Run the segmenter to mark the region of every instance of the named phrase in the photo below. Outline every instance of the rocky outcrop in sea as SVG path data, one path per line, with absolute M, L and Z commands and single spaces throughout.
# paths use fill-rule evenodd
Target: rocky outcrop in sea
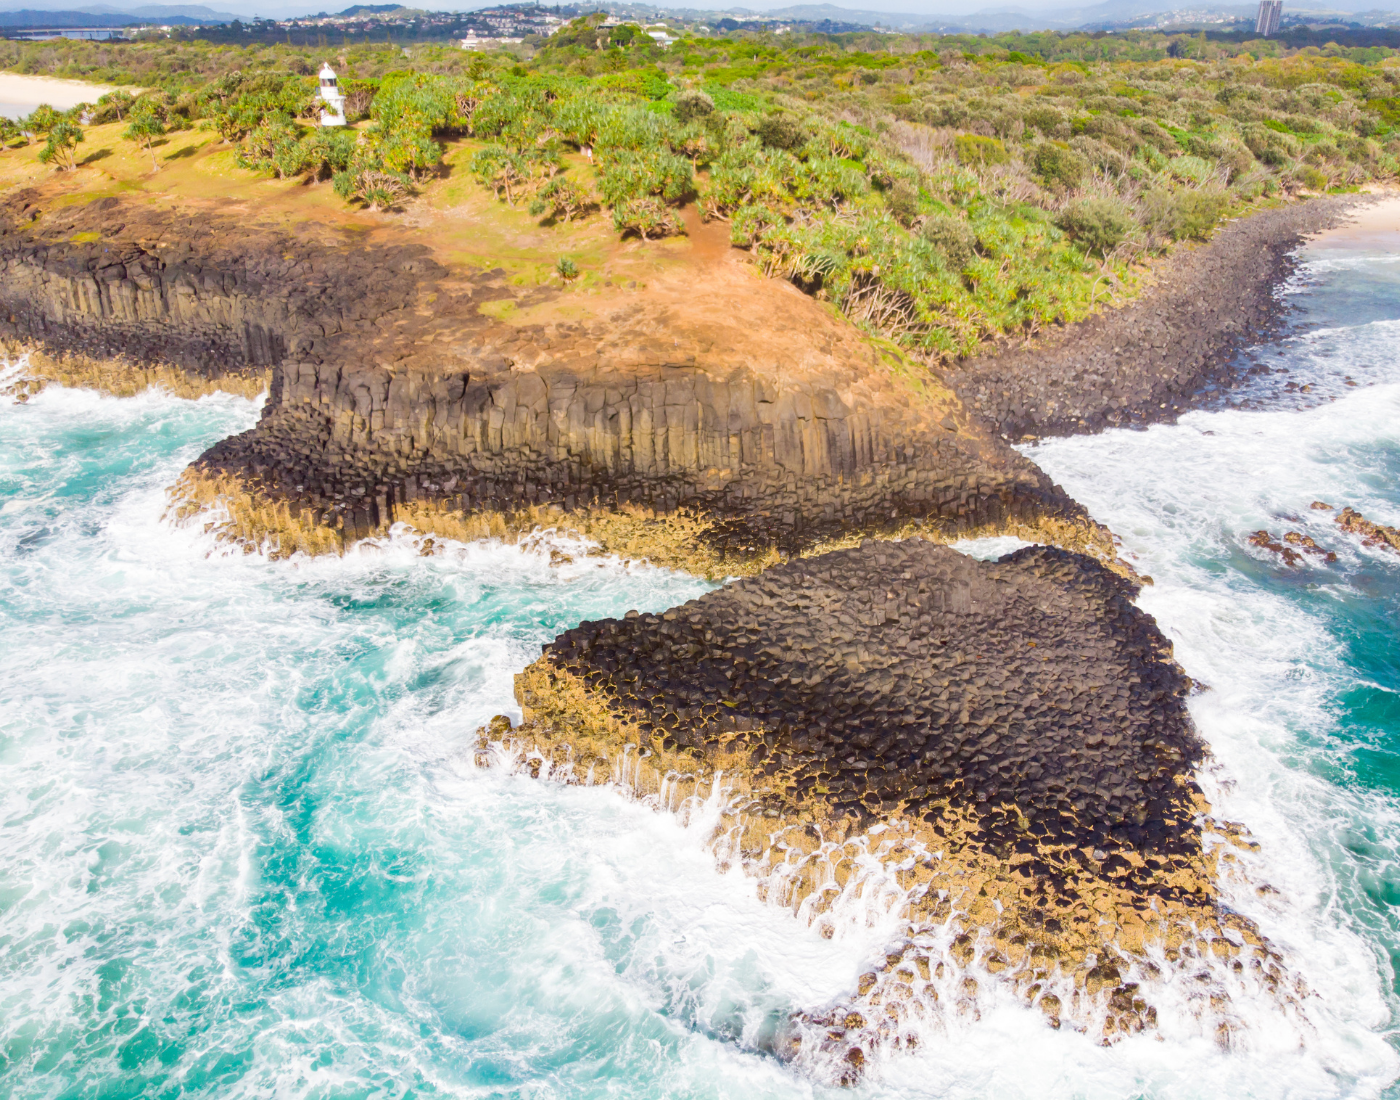
M 1163 962 L 1227 955 L 1279 985 L 1284 974 L 1253 926 L 1221 908 L 1201 827 L 1208 809 L 1193 776 L 1204 755 L 1184 705 L 1191 686 L 1152 619 L 1133 605 L 1138 586 L 1081 554 L 1034 546 L 989 563 L 915 538 L 896 543 L 876 542 L 779 566 L 665 612 L 585 623 L 557 638 L 516 682 L 524 725 L 484 732 L 485 742 L 505 742 L 535 773 L 584 782 L 619 782 L 673 805 L 703 783 L 729 783 L 730 809 L 714 830 L 726 858 L 743 862 L 783 900 L 820 925 L 825 901 L 841 891 L 846 846 L 885 835 L 885 863 L 900 868 L 909 906 L 909 936 L 847 1001 L 798 1023 L 806 1043 L 840 1047 L 857 1066 L 874 1043 L 897 1040 L 906 1014 L 930 1011 L 974 970 L 941 983 L 916 965 L 940 936 L 956 961 L 1011 983 L 1051 1018 L 1110 1038 L 1151 1025 L 1155 1012 L 1142 982 Z

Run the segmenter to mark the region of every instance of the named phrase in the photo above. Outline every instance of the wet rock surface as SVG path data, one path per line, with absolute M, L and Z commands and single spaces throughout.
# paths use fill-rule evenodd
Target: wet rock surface
M 791 908 L 826 935 L 850 908 L 884 895 L 908 918 L 907 930 L 845 996 L 795 1015 L 786 1056 L 818 1060 L 833 1079 L 851 1084 L 875 1048 L 916 1044 L 924 1024 L 978 1013 L 982 986 L 994 980 L 1036 1006 L 1050 1025 L 1086 1031 L 1105 1043 L 1155 1025 L 1164 968 L 1190 968 L 1189 1007 L 1224 1044 L 1239 1022 L 1229 1008 L 1236 996 L 1303 997 L 1253 923 L 1220 903 L 1217 882 L 1231 846 L 1250 847 L 1240 828 L 1214 821 L 1193 776 L 1205 756 L 1184 704 L 1191 686 L 1151 618 L 1132 605 L 1137 587 L 1084 555 L 1032 546 L 991 563 L 915 538 L 862 546 L 786 563 L 665 612 L 588 622 L 560 636 L 516 681 L 523 722 L 480 730 L 479 760 L 510 762 L 535 777 L 613 785 L 712 828 L 716 857 L 753 873 L 765 897 Z
M 1239 348 L 1278 329 L 1286 310 L 1273 292 L 1296 267 L 1289 254 L 1308 236 L 1337 224 L 1363 197 L 1316 198 L 1227 223 L 1207 244 L 1178 254 L 1162 271 L 1158 283 L 1124 308 L 1106 310 L 1049 338 L 1037 346 L 959 362 L 945 376 L 966 405 L 988 425 L 1012 439 L 1098 432 L 1106 428 L 1175 420 L 1182 412 L 1217 400 L 1221 390 L 1246 377 L 1231 363 Z
M 913 539 L 897 543 L 877 543 L 785 564 L 661 614 L 585 623 L 545 647 L 546 658 L 613 699 L 666 748 L 704 750 L 744 732 L 754 768 L 779 782 L 775 789 L 785 809 L 820 801 L 839 814 L 867 820 L 897 813 L 936 822 L 950 809 L 971 811 L 980 824 L 972 840 L 1009 853 L 1025 840 L 1092 851 L 1130 849 L 1168 861 L 1199 853 L 1191 775 L 1203 752 L 1183 705 L 1189 686 L 1152 619 L 1131 604 L 1137 587 L 1087 557 L 1047 547 L 1026 548 L 996 563 L 981 563 L 949 548 Z M 1182 900 L 1145 862 L 1114 867 L 1115 856 L 1104 867 L 1140 896 Z M 1031 866 L 1029 881 L 1054 879 L 1049 867 Z

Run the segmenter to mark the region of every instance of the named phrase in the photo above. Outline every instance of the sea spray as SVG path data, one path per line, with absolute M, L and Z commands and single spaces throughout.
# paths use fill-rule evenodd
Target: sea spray
M 1292 389 L 1275 380 L 1263 408 L 1190 414 L 1175 426 L 1046 443 L 1028 452 L 1122 538 L 1126 554 L 1158 581 L 1139 598 L 1175 642 L 1177 658 L 1207 689 L 1193 701 L 1192 713 L 1215 758 L 1201 779 L 1218 816 L 1243 822 L 1259 845 L 1234 850 L 1237 871 L 1221 881 L 1233 905 L 1253 918 L 1282 949 L 1314 994 L 1306 999 L 1306 1049 L 1340 1073 L 1358 1074 L 1357 1092 L 1378 1088 L 1395 1073 L 1395 1054 L 1374 1037 L 1395 1018 L 1391 955 L 1400 941 L 1393 912 L 1383 900 L 1392 889 L 1399 783 L 1377 763 L 1392 751 L 1400 709 L 1381 705 L 1364 718 L 1347 704 L 1353 697 L 1394 698 L 1398 686 L 1394 633 L 1382 625 L 1396 610 L 1400 559 L 1385 545 L 1369 546 L 1334 523 L 1334 513 L 1309 507 L 1315 499 L 1351 506 L 1382 524 L 1400 520 L 1400 386 L 1395 383 L 1391 319 L 1364 316 L 1353 326 L 1326 312 L 1346 309 L 1334 293 L 1320 296 L 1311 318 L 1324 327 L 1300 332 L 1269 354 L 1287 362 Z M 1305 269 L 1319 284 L 1343 270 L 1364 306 L 1380 280 L 1393 318 L 1399 304 L 1390 264 L 1377 276 L 1367 258 L 1348 257 Z M 1335 562 L 1304 554 L 1294 565 L 1250 541 L 1256 530 L 1307 537 L 1338 556 Z

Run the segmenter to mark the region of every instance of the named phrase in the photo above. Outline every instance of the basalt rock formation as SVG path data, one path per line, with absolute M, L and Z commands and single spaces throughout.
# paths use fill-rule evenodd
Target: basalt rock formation
M 526 722 L 509 737 L 551 771 L 637 785 L 637 768 L 651 767 L 655 790 L 720 769 L 744 793 L 737 806 L 746 859 L 771 878 L 775 860 L 785 868 L 791 904 L 839 887 L 831 855 L 878 823 L 893 824 L 900 843 L 890 856 L 913 881 L 911 937 L 859 991 L 866 1006 L 836 1005 L 819 1020 L 845 1047 L 867 1045 L 891 1030 L 933 978 L 913 978 L 921 933 L 955 924 L 952 957 L 1003 974 L 1058 1022 L 1065 1013 L 1083 1024 L 1097 995 L 1105 1037 L 1152 1023 L 1151 1005 L 1126 975 L 1151 973 L 1150 945 L 1167 957 L 1253 954 L 1247 965 L 1278 978 L 1273 958 L 1250 925 L 1216 904 L 1212 861 L 1203 848 L 1200 816 L 1207 807 L 1192 776 L 1204 753 L 1184 706 L 1190 685 L 1152 619 L 1132 605 L 1137 586 L 1082 555 L 1036 546 L 987 564 L 918 538 L 863 546 L 784 564 L 666 612 L 590 622 L 560 636 L 516 683 Z M 880 989 L 887 1005 L 871 1015 L 869 997 Z
M 976 416 L 1011 439 L 1098 432 L 1102 429 L 1174 420 L 1183 412 L 1211 400 L 1233 380 L 1232 359 L 1246 342 L 1260 338 L 1278 324 L 1283 311 L 1274 290 L 1295 268 L 1291 254 L 1306 236 L 1336 225 L 1361 198 L 1313 199 L 1239 219 L 1220 229 L 1209 243 L 1178 255 L 1141 297 L 1119 309 L 1105 310 L 1046 339 L 1039 346 L 960 361 L 945 378 Z
M 1112 551 L 1102 531 L 1034 466 L 971 420 L 931 376 L 900 380 L 908 364 L 875 348 L 798 291 L 741 272 L 621 301 L 598 320 L 513 323 L 499 319 L 558 301 L 558 289 L 520 290 L 497 272 L 447 271 L 416 245 L 352 241 L 344 232 L 311 226 L 297 235 L 111 199 L 46 213 L 34 221 L 22 198 L 10 202 L 0 237 L 0 334 L 59 355 L 170 364 L 211 380 L 271 372 L 268 402 L 257 428 L 211 447 L 185 486 L 191 496 L 229 494 L 276 513 L 289 550 L 366 537 L 402 517 L 427 527 L 443 512 L 541 515 L 627 509 L 651 516 L 687 511 L 710 517 L 700 534 L 722 558 L 801 550 L 819 541 L 927 521 L 947 531 L 1056 527 L 1065 540 Z

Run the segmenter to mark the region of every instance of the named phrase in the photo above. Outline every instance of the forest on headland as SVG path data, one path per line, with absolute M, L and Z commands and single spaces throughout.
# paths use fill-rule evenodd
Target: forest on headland
M 790 280 L 870 332 L 930 360 L 971 353 L 990 340 L 1033 335 L 1131 291 L 1147 260 L 1258 204 L 1392 179 L 1400 167 L 1400 54 L 1384 47 L 1282 49 L 1276 41 L 1223 42 L 1185 35 L 1052 33 L 961 36 L 739 34 L 685 38 L 665 51 L 633 26 L 602 27 L 602 14 L 576 19 L 554 36 L 488 54 L 440 46 L 223 46 L 186 37 L 119 44 L 76 41 L 0 44 L 0 64 L 14 71 L 135 85 L 64 113 L 45 108 L 3 133 L 8 147 L 33 143 L 58 170 L 77 166 L 84 127 L 121 121 L 126 139 L 149 151 L 170 131 L 203 127 L 234 148 L 246 172 L 331 183 L 344 201 L 379 211 L 399 209 L 440 169 L 446 142 L 471 143 L 470 171 L 478 185 L 548 225 L 603 217 L 618 234 L 649 239 L 685 231 L 678 210 L 693 202 L 706 219 L 720 220 L 766 275 Z M 324 61 L 337 68 L 350 126 L 319 128 L 316 71 Z

